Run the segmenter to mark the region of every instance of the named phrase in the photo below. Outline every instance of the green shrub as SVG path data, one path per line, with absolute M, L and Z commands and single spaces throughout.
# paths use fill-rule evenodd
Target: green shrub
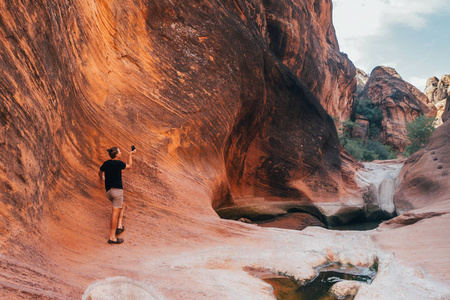
M 343 145 L 344 149 L 357 160 L 360 161 L 372 161 L 380 158 L 379 157 L 378 154 L 366 148 L 366 146 L 364 142 L 358 139 L 356 139 L 348 138 Z
M 348 138 L 350 139 L 346 139 L 345 143 L 342 144 L 345 150 L 352 156 L 356 159 L 360 161 L 362 160 L 363 156 L 364 147 L 362 142 L 360 140 L 352 139 Z
M 379 159 L 383 160 L 396 158 L 397 157 L 395 153 L 389 146 L 385 145 L 380 142 L 376 140 L 372 140 L 364 141 L 359 139 L 355 139 L 351 137 L 351 133 L 353 129 L 358 127 L 358 124 L 348 119 L 341 123 L 339 139 L 344 149 L 358 161 L 371 161 Z M 377 126 L 375 124 L 371 124 L 370 131 L 375 131 L 375 135 L 377 135 L 379 131 Z M 381 118 L 382 120 L 382 113 Z
M 352 137 L 351 136 L 351 132 L 352 134 L 353 129 L 358 127 L 358 124 L 357 124 L 349 119 L 345 120 L 346 121 L 341 122 L 341 133 L 340 137 L 341 139 L 344 138 L 344 139 Z M 341 142 L 342 144 L 342 141 Z
M 403 153 L 405 156 L 409 156 L 419 150 L 423 148 L 427 145 L 430 136 L 431 136 L 435 129 L 433 125 L 435 118 L 429 118 L 423 115 L 420 115 L 411 122 L 406 123 L 407 136 L 409 141 L 409 145 L 405 149 Z
M 362 99 L 357 102 L 356 111 L 356 113 L 365 116 L 368 120 L 371 125 L 374 124 L 379 127 L 381 126 L 381 122 L 383 119 L 383 113 L 381 109 L 377 106 L 374 105 L 371 100 L 366 99 Z
M 395 153 L 389 146 L 385 145 L 378 141 L 374 140 L 369 140 L 365 142 L 359 139 L 345 138 L 341 143 L 346 151 L 351 155 L 358 161 L 367 161 L 380 160 L 393 159 L 397 157 Z
M 378 136 L 380 131 L 379 127 L 376 124 L 372 123 L 371 122 L 369 129 L 369 137 L 370 137 L 374 138 Z
M 397 158 L 397 156 L 393 150 L 389 146 L 382 143 L 376 140 L 368 140 L 365 145 L 365 148 L 370 151 L 372 151 L 377 154 L 378 158 L 378 159 L 382 160 L 393 159 Z
M 379 159 L 379 156 L 373 151 L 365 149 L 363 149 L 362 158 L 363 161 L 370 161 L 368 162 Z

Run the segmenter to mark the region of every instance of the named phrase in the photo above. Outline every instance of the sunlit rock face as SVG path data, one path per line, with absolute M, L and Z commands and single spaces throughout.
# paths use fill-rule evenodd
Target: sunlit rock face
M 351 116 L 354 94 L 356 90 L 356 68 L 346 55 L 340 52 L 334 28 L 331 21 L 332 9 L 332 0 L 324 0 L 307 1 L 302 0 L 285 0 L 281 1 L 263 1 L 265 11 L 264 16 L 265 29 L 269 47 L 276 57 L 291 69 L 313 92 L 327 112 L 341 122 Z
M 427 80 L 427 83 L 425 89 L 425 93 L 431 102 L 436 103 L 446 99 L 450 93 L 450 75 L 444 75 L 440 80 L 436 77 L 432 77 Z
M 331 1 L 273 3 L 266 1 L 225 2 L 203 1 L 192 3 L 184 1 L 124 1 L 102 2 L 80 0 L 69 3 L 8 1 L 1 4 L 1 101 L 0 164 L 1 205 L 0 228 L 3 242 L 22 233 L 28 228 L 36 228 L 50 220 L 70 232 L 81 220 L 67 213 L 74 207 L 87 213 L 80 216 L 89 220 L 94 198 L 104 197 L 101 185 L 97 182 L 96 173 L 102 161 L 107 159 L 106 149 L 114 145 L 126 150 L 133 143 L 140 153 L 135 158 L 133 175 L 125 178 L 138 201 L 160 203 L 175 210 L 214 215 L 213 209 L 247 197 L 265 201 L 292 200 L 307 203 L 314 201 L 337 201 L 345 193 L 344 184 L 352 184 L 352 174 L 341 163 L 338 138 L 332 119 L 319 103 L 324 103 L 329 112 L 347 114 L 348 95 L 352 93 L 354 69 L 350 61 L 340 54 L 331 22 Z
M 369 80 L 369 76 L 363 71 L 359 69 L 356 70 L 357 89 L 356 91 L 358 96 L 360 96 L 363 92 L 368 80 Z
M 429 100 L 435 105 L 437 109 L 436 122 L 436 126 L 442 125 L 441 124 L 446 121 L 442 119 L 443 115 L 446 111 L 445 109 L 447 100 L 450 96 L 450 75 L 444 75 L 440 80 L 436 77 L 432 77 L 428 79 L 426 84 L 425 93 Z
M 382 109 L 383 113 L 383 119 L 379 139 L 383 143 L 389 145 L 398 151 L 402 152 L 407 145 L 406 127 L 406 123 L 412 121 L 418 116 L 423 114 L 429 117 L 434 117 L 436 114 L 436 108 L 428 99 L 425 95 L 412 85 L 402 79 L 398 73 L 392 68 L 379 66 L 375 68 L 371 73 L 370 77 L 361 96 L 361 99 L 370 99 L 374 104 Z

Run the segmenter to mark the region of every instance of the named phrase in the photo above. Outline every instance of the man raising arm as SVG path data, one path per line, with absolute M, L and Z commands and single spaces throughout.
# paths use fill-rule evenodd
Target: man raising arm
M 110 225 L 110 236 L 108 242 L 110 244 L 120 244 L 125 240 L 115 237 L 124 231 L 123 221 L 123 217 L 125 206 L 123 202 L 123 197 L 122 170 L 131 167 L 132 163 L 132 154 L 136 153 L 136 149 L 129 153 L 128 164 L 118 159 L 121 157 L 121 153 L 120 149 L 116 147 L 113 147 L 107 150 L 111 159 L 104 162 L 99 171 L 99 179 L 105 181 L 106 196 L 112 203 L 112 213 Z

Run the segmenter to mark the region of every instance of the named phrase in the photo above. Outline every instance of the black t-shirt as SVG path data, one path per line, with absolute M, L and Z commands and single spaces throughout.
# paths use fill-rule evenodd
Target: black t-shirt
M 102 171 L 105 173 L 105 187 L 106 191 L 107 191 L 112 188 L 123 189 L 122 181 L 122 177 L 121 170 L 126 168 L 126 164 L 122 161 L 118 160 L 109 160 L 104 162 L 100 169 Z

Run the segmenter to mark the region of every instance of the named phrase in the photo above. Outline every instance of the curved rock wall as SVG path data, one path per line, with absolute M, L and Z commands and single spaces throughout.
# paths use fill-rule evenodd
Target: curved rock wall
M 189 4 L 184 1 L 126 1 L 96 2 L 81 0 L 69 3 L 10 1 L 1 4 L 0 26 L 1 72 L 1 152 L 1 221 L 2 242 L 54 222 L 56 232 L 63 230 L 70 235 L 77 224 L 95 217 L 95 209 L 102 206 L 103 191 L 95 176 L 99 165 L 107 158 L 105 150 L 115 144 L 125 150 L 133 143 L 138 148 L 134 169 L 126 179 L 131 194 L 145 207 L 150 202 L 182 212 L 187 210 L 202 214 L 214 214 L 212 208 L 232 204 L 234 199 L 261 198 L 265 201 L 338 201 L 346 192 L 344 186 L 352 181 L 352 175 L 343 169 L 339 152 L 339 144 L 333 121 L 319 103 L 339 99 L 339 108 L 352 89 L 353 67 L 346 57 L 340 56 L 331 21 L 331 1 L 273 3 L 266 1 L 199 1 Z M 296 50 L 277 49 L 275 40 L 283 40 L 285 35 L 275 24 L 294 24 L 285 44 Z M 67 213 L 74 207 L 87 213 L 77 217 Z M 290 41 L 299 31 L 304 32 L 299 43 Z M 299 80 L 308 83 L 314 94 Z
M 394 202 L 398 213 L 402 213 L 406 211 L 432 205 L 449 199 L 450 187 L 450 124 L 448 119 L 444 124 L 438 127 L 430 138 L 430 141 L 425 149 L 420 150 L 408 158 L 405 165 L 402 170 L 399 177 L 400 183 L 394 197 Z
M 428 99 L 425 95 L 412 85 L 402 80 L 400 76 L 394 69 L 387 67 L 376 67 L 371 73 L 370 77 L 361 96 L 361 99 L 370 99 L 374 104 L 382 109 L 383 113 L 383 117 L 382 126 L 379 139 L 382 143 L 389 145 L 401 153 L 407 145 L 406 127 L 406 123 L 412 121 L 418 116 L 423 114 L 433 118 L 436 114 L 436 108 Z
M 445 122 L 449 120 L 450 116 L 450 96 L 448 97 L 447 98 L 446 103 L 443 114 L 442 113 L 442 118 L 443 122 Z

